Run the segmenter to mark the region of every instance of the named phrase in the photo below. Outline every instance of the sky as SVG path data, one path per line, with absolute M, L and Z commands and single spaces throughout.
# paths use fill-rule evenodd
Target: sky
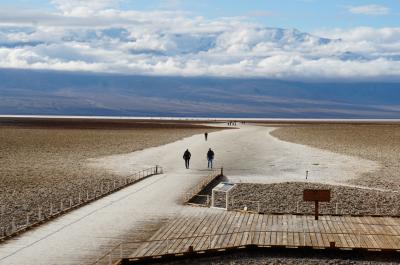
M 400 80 L 400 0 L 368 1 L 282 0 L 278 1 L 260 0 L 249 1 L 239 0 L 68 0 L 0 0 L 0 68 L 42 69 L 130 74 L 237 77 L 262 77 L 284 79 Z

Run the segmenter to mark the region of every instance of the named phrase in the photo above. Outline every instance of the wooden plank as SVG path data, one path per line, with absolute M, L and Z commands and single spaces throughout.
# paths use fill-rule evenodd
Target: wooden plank
M 262 215 L 260 231 L 258 239 L 258 245 L 264 245 L 265 237 L 266 233 L 265 232 L 267 228 L 267 223 L 268 215 Z
M 239 212 L 234 212 L 232 216 L 232 218 L 225 232 L 227 233 L 227 234 L 224 239 L 222 243 L 223 246 L 225 247 L 229 247 L 230 245 L 230 241 L 233 236 L 234 228 L 235 230 L 235 225 L 237 222 L 238 218 L 240 214 Z
M 233 229 L 234 234 L 231 235 L 228 245 L 230 247 L 236 246 L 235 243 L 235 241 L 237 237 L 237 232 L 241 231 L 240 230 L 240 228 L 245 217 L 245 215 L 244 214 L 240 214 L 239 218 L 237 219 L 237 223 L 235 225 Z
M 207 219 L 204 225 L 201 230 L 200 234 L 201 236 L 199 239 L 195 240 L 198 243 L 194 244 L 194 249 L 199 250 L 203 250 L 208 249 L 210 244 L 209 243 L 208 236 L 206 235 L 210 234 L 212 229 L 213 229 L 215 222 L 220 218 L 220 214 L 213 214 L 211 218 L 207 218 Z
M 245 215 L 240 227 L 238 231 L 241 232 L 244 230 L 245 224 L 246 224 L 248 219 L 249 219 L 250 215 L 249 213 L 245 213 L 244 215 Z M 236 246 L 240 246 L 241 241 L 243 236 L 243 233 L 238 233 L 235 238 L 235 241 L 234 245 Z
M 188 246 L 193 246 L 193 250 L 196 242 L 199 238 L 200 237 L 198 237 L 203 228 L 203 227 L 206 223 L 208 219 L 206 218 L 208 217 L 207 215 L 203 215 L 201 218 L 201 222 L 198 222 L 194 228 L 193 232 L 189 235 L 192 236 L 197 236 L 194 238 L 192 238 L 187 241 L 185 246 L 183 246 L 183 249 L 187 249 L 190 247 Z
M 228 230 L 229 230 L 233 222 L 235 215 L 235 213 L 229 212 L 229 218 L 225 225 L 220 233 L 225 234 L 224 236 L 221 236 L 217 242 L 217 245 L 222 248 L 227 246 L 227 242 L 225 245 L 225 241 L 227 241 L 229 242 L 230 235 L 228 234 Z
M 302 237 L 302 242 L 304 246 L 312 246 L 312 243 L 310 233 L 310 228 L 308 224 L 308 220 L 307 216 L 302 216 L 303 224 L 304 229 Z

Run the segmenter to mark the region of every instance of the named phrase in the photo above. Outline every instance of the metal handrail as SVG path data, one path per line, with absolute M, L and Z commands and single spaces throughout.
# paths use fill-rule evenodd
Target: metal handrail
M 218 176 L 221 175 L 222 169 L 223 168 L 219 169 L 215 169 L 208 175 L 204 178 L 194 187 L 188 192 L 185 193 L 185 197 L 184 200 L 186 204 L 189 201 L 203 189 L 214 179 Z
M 83 206 L 135 183 L 140 180 L 153 175 L 163 173 L 163 168 L 157 165 L 156 166 L 139 171 L 127 176 L 118 183 L 114 180 L 114 182 L 109 182 L 105 191 L 102 184 L 100 195 L 96 187 L 92 196 L 87 192 L 86 196 L 80 196 L 85 194 L 79 193 L 79 199 L 72 197 L 69 200 L 69 204 L 62 204 L 68 200 L 61 200 L 59 205 L 60 209 L 56 208 L 59 202 L 55 203 L 50 202 L 48 214 L 46 214 L 47 210 L 42 207 L 38 207 L 38 220 L 31 223 L 29 217 L 35 214 L 35 213 L 31 211 L 27 215 L 25 223 L 21 225 L 18 224 L 14 217 L 10 225 L 0 227 L 0 243 L 32 228 L 42 224 L 59 216 L 72 210 Z M 11 229 L 11 233 L 7 234 L 7 231 Z

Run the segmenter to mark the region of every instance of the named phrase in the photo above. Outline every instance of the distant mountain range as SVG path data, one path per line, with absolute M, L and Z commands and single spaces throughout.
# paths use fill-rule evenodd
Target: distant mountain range
M 301 82 L 260 79 L 193 77 L 134 76 L 65 72 L 0 69 L 0 114 L 88 115 L 149 116 L 233 117 L 282 118 L 400 118 L 400 83 L 368 82 Z M 281 33 L 275 32 L 275 38 L 282 39 Z M 309 35 L 304 36 L 297 34 L 297 38 L 308 39 Z M 205 41 L 197 45 L 213 45 Z M 330 41 L 320 39 L 316 41 Z

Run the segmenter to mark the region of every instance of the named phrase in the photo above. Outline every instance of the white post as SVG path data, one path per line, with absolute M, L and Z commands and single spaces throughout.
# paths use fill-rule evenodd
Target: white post
M 12 229 L 11 233 L 14 233 L 16 230 L 15 217 L 13 217 L 12 220 L 11 227 L 11 231 Z
M 207 205 L 208 207 L 210 202 L 209 196 L 210 195 L 206 195 L 207 203 L 206 201 Z
M 79 192 L 78 197 L 78 204 L 81 204 L 81 192 Z
M 101 183 L 101 195 L 103 195 L 103 183 Z
M 215 200 L 214 202 L 215 199 L 214 198 L 215 193 L 214 195 L 214 190 L 212 190 L 211 204 L 211 207 L 214 207 Z
M 296 204 L 296 212 L 298 215 L 299 211 L 299 201 L 297 201 Z
M 228 210 L 228 192 L 224 193 L 226 194 L 225 198 L 226 196 L 226 205 L 225 209 Z
M 378 213 L 378 204 L 376 201 L 375 206 L 375 215 L 379 214 Z
M 70 197 L 70 208 L 72 208 L 73 202 L 72 197 Z
M 116 187 L 116 180 L 114 180 L 113 183 L 113 188 L 115 191 Z
M 41 221 L 42 219 L 42 207 L 39 207 L 38 212 L 38 220 Z
M 335 206 L 335 213 L 337 216 L 338 212 L 338 203 L 336 203 Z
M 28 226 L 30 222 L 29 217 L 29 211 L 26 215 L 26 226 Z
M 89 199 L 89 192 L 90 191 L 86 190 L 86 201 L 90 200 Z
M 63 201 L 61 199 L 60 206 L 60 211 L 63 211 Z
M 53 205 L 51 201 L 50 203 L 50 216 L 54 215 L 53 214 Z

